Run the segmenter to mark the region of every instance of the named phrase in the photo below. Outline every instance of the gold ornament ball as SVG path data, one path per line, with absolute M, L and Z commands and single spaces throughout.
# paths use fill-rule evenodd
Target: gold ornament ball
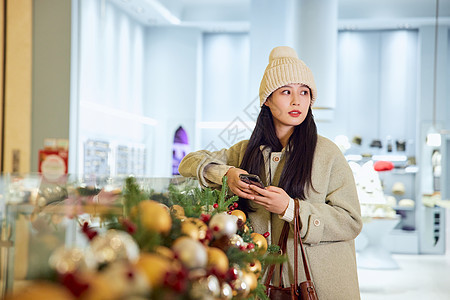
M 249 272 L 254 273 L 258 278 L 261 272 L 262 268 L 261 262 L 259 260 L 255 260 L 250 264 L 249 264 L 247 269 L 248 269 Z
M 185 211 L 183 207 L 179 205 L 175 204 L 170 208 L 170 212 L 178 219 L 183 220 L 185 217 Z
M 224 274 L 226 273 L 229 267 L 229 261 L 227 256 L 221 249 L 214 247 L 209 247 L 207 250 L 208 258 L 208 262 L 207 264 L 208 268 L 214 268 L 218 271 Z
M 165 273 L 171 269 L 171 264 L 169 260 L 157 254 L 142 252 L 139 259 L 135 266 L 144 273 L 148 280 L 149 285 L 153 288 L 160 286 L 163 282 Z
M 112 229 L 109 229 L 105 234 L 97 235 L 90 243 L 90 247 L 88 248 L 93 256 L 96 262 L 101 264 L 105 263 L 109 263 L 117 260 L 126 259 L 132 262 L 136 262 L 139 257 L 140 250 L 138 245 L 134 239 L 129 234 L 124 231 Z
M 6 299 L 11 300 L 25 300 L 48 299 L 69 300 L 76 299 L 70 292 L 70 291 L 61 285 L 56 284 L 44 281 L 36 281 L 27 286 L 23 289 L 11 295 L 6 297 Z
M 199 231 L 199 238 L 200 240 L 205 239 L 207 233 L 208 227 L 202 220 L 195 218 L 189 218 L 189 221 L 195 224 L 197 227 Z
M 93 270 L 98 267 L 94 257 L 90 251 L 84 251 L 83 249 L 75 247 L 71 248 L 67 248 L 64 246 L 60 246 L 53 251 L 49 259 L 49 266 L 56 271 L 61 274 L 72 273 L 76 271 L 88 271 Z
M 231 300 L 233 297 L 233 290 L 231 286 L 228 283 L 224 282 L 223 284 L 222 282 L 221 288 L 220 299 L 225 300 Z
M 209 227 L 213 232 L 213 234 L 215 238 L 219 238 L 223 236 L 228 236 L 228 237 L 236 233 L 237 229 L 237 217 L 232 215 L 229 215 L 225 213 L 226 214 L 217 214 L 213 216 L 209 222 Z
M 169 248 L 162 246 L 156 246 L 154 252 L 155 250 L 155 253 L 161 256 L 170 260 L 174 259 L 174 255 L 173 251 Z
M 221 286 L 219 281 L 217 277 L 213 275 L 210 275 L 206 277 L 201 277 L 200 279 L 196 280 L 192 283 L 192 288 L 190 291 L 190 296 L 195 299 L 219 299 L 221 291 Z
M 182 222 L 181 229 L 182 233 L 196 240 L 201 240 L 205 239 L 208 228 L 208 226 L 202 221 L 198 219 L 194 218 L 188 218 Z
M 231 282 L 231 283 L 233 287 L 233 296 L 236 296 L 240 298 L 244 298 L 247 297 L 250 291 L 250 288 L 246 281 L 244 281 L 243 277 L 241 277 Z
M 93 273 L 89 278 L 88 282 L 89 284 L 89 289 L 82 294 L 83 299 L 89 300 L 104 299 L 113 299 L 117 296 L 116 291 L 112 287 L 113 283 L 109 282 L 105 277 L 101 276 L 101 273 Z
M 242 220 L 242 221 L 245 225 L 246 220 L 246 216 L 244 212 L 240 210 L 234 210 L 230 213 L 235 216 L 239 218 L 238 219 Z
M 146 276 L 144 272 L 132 266 L 126 261 L 122 260 L 109 264 L 100 271 L 102 272 L 97 272 L 92 275 L 92 278 L 87 281 L 90 285 L 88 292 L 89 298 L 83 294 L 82 299 L 90 299 L 94 300 L 101 299 L 128 299 L 142 295 L 146 295 L 151 290 Z M 85 276 L 81 277 L 86 280 Z
M 151 200 L 143 200 L 138 205 L 140 220 L 143 227 L 149 230 L 158 232 L 159 233 L 167 233 L 170 231 L 172 224 L 172 220 L 169 212 L 165 206 L 158 202 Z
M 234 234 L 230 237 L 229 241 L 230 245 L 234 246 L 238 248 L 244 244 L 243 238 L 239 235 L 238 234 Z
M 187 268 L 192 269 L 199 268 L 203 268 L 207 265 L 208 259 L 207 252 L 204 245 L 198 241 L 189 237 L 184 236 L 177 238 L 174 242 L 172 246 L 172 250 L 177 254 L 180 260 Z
M 254 273 L 248 272 L 243 272 L 242 279 L 242 280 L 246 282 L 250 290 L 251 291 L 252 291 L 256 288 L 258 283 L 257 279 L 258 279 L 256 275 Z
M 251 238 L 252 238 L 254 244 L 258 246 L 258 251 L 260 254 L 264 254 L 267 251 L 268 245 L 266 238 L 262 235 L 254 232 L 254 233 L 251 234 Z
M 199 232 L 199 230 L 196 225 L 192 222 L 185 220 L 181 225 L 181 232 L 185 235 L 193 239 L 198 240 L 200 235 Z

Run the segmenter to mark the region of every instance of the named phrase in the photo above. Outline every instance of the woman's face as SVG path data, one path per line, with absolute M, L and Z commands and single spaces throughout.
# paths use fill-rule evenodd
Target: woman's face
M 288 84 L 274 91 L 264 104 L 269 107 L 273 116 L 274 124 L 277 132 L 281 131 L 284 132 L 293 130 L 295 126 L 301 124 L 305 119 L 310 108 L 311 98 L 310 90 L 307 86 L 300 84 Z

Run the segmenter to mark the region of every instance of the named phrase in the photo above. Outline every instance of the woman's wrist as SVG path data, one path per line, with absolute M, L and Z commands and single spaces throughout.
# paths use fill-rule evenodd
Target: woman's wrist
M 228 170 L 227 171 L 224 176 L 227 176 L 229 172 L 231 169 L 236 168 L 234 166 L 230 166 Z
M 280 218 L 288 222 L 291 222 L 294 218 L 294 199 L 290 198 L 288 204 L 286 208 L 282 214 L 279 214 L 279 218 Z

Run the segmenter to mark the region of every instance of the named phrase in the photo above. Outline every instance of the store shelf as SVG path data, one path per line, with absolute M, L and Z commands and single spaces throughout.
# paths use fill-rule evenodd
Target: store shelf
M 408 207 L 396 206 L 392 208 L 395 210 L 410 211 L 414 211 L 415 209 L 415 207 Z

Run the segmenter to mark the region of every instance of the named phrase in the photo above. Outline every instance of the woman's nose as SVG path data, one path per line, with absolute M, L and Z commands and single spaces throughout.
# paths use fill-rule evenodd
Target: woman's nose
M 295 105 L 300 105 L 300 96 L 295 94 L 293 96 L 292 104 Z

